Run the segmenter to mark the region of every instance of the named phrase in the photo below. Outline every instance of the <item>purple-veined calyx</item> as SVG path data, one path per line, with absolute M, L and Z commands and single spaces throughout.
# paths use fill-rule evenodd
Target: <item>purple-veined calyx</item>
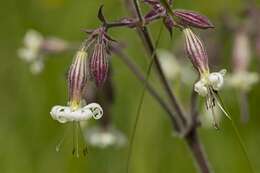
M 115 42 L 112 38 L 107 35 L 105 27 L 100 27 L 92 32 L 90 36 L 92 39 L 94 43 L 91 45 L 89 53 L 89 62 L 90 74 L 92 78 L 95 82 L 98 87 L 102 86 L 106 80 L 108 72 L 108 64 L 109 66 L 108 60 L 110 53 L 111 42 Z
M 197 12 L 186 10 L 181 9 L 177 9 L 173 11 L 173 14 L 176 18 L 177 23 L 185 27 L 186 26 L 190 26 L 202 29 L 214 28 L 214 26 L 209 19 L 205 16 Z

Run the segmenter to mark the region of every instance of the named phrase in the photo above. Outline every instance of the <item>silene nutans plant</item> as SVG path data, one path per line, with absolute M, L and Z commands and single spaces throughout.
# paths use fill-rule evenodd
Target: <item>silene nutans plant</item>
M 74 50 L 75 54 L 69 67 L 67 75 L 67 81 L 68 99 L 64 105 L 56 105 L 51 108 L 50 113 L 52 118 L 62 124 L 69 123 L 73 123 L 73 152 L 78 158 L 80 155 L 79 139 L 81 135 L 86 142 L 103 148 L 112 145 L 118 145 L 122 146 L 129 141 L 129 150 L 127 162 L 127 172 L 129 168 L 134 135 L 129 140 L 111 126 L 112 120 L 109 114 L 113 114 L 110 108 L 113 106 L 112 95 L 108 94 L 114 89 L 111 83 L 113 76 L 112 71 L 117 71 L 110 64 L 114 57 L 118 57 L 143 85 L 145 90 L 155 99 L 168 117 L 176 134 L 186 142 L 189 149 L 193 155 L 194 160 L 197 164 L 200 172 L 205 173 L 213 172 L 204 150 L 197 131 L 200 125 L 199 116 L 198 96 L 203 97 L 206 109 L 210 111 L 213 118 L 212 127 L 220 128 L 216 120 L 214 110 L 217 106 L 230 120 L 231 118 L 225 109 L 219 94 L 224 85 L 226 70 L 223 69 L 218 72 L 212 72 L 210 69 L 208 56 L 205 45 L 202 40 L 196 32 L 198 30 L 215 29 L 213 23 L 205 16 L 197 12 L 191 10 L 177 9 L 172 8 L 175 1 L 169 0 L 133 0 L 127 7 L 131 15 L 119 18 L 113 21 L 108 21 L 103 12 L 103 6 L 100 6 L 97 17 L 101 24 L 95 29 L 87 29 L 83 30 L 87 35 L 85 40 L 75 50 L 75 44 L 71 44 L 61 39 L 56 39 L 51 42 L 39 34 L 34 33 L 30 40 L 26 35 L 25 44 L 25 48 L 18 51 L 18 55 L 23 59 L 31 64 L 39 61 L 43 67 L 44 52 L 50 53 L 60 53 Z M 168 32 L 169 39 L 174 41 L 173 30 L 178 30 L 184 38 L 183 50 L 186 50 L 186 56 L 194 67 L 191 72 L 198 76 L 198 80 L 194 81 L 194 85 L 189 87 L 191 91 L 192 95 L 189 106 L 190 110 L 183 110 L 188 107 L 181 103 L 167 78 L 164 70 L 157 53 L 157 45 L 153 42 L 153 38 L 149 30 L 150 24 L 154 22 L 161 22 Z M 119 28 L 124 28 L 130 30 L 137 31 L 150 58 L 151 66 L 155 71 L 158 76 L 162 90 L 167 96 L 166 98 L 162 97 L 160 92 L 148 81 L 149 73 L 144 73 L 133 59 L 124 50 L 127 46 L 111 37 L 108 31 Z M 101 125 L 93 130 L 88 131 L 89 128 L 86 128 L 87 137 L 82 133 L 87 121 L 93 118 L 97 120 Z M 141 6 L 146 6 L 150 9 L 145 13 L 142 11 Z M 135 128 L 132 133 L 135 133 L 137 121 L 136 120 Z M 83 153 L 86 154 L 86 149 L 83 147 Z M 42 67 L 37 71 L 38 72 L 43 71 Z M 141 115 L 137 113 L 137 119 Z

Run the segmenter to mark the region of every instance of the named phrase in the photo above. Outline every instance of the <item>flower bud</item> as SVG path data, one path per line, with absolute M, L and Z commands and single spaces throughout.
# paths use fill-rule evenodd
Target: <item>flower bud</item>
M 186 26 L 190 26 L 202 29 L 214 28 L 214 26 L 207 17 L 198 13 L 193 11 L 183 10 L 176 10 L 172 13 L 178 18 L 176 19 L 179 19 L 178 23 L 181 25 Z
M 198 71 L 200 74 L 201 75 L 207 73 L 209 73 L 208 61 L 208 57 L 202 42 L 199 38 L 199 37 L 194 34 L 190 28 L 185 28 L 183 31 L 185 36 L 186 50 L 189 57 L 193 65 Z
M 73 62 L 70 67 L 68 75 L 68 79 L 69 97 L 69 104 L 72 109 L 75 110 L 80 106 L 82 98 L 82 93 L 87 81 L 87 52 L 84 51 L 84 48 L 80 49 L 82 50 L 77 51 L 77 52 L 74 58 Z
M 90 60 L 90 69 L 91 75 L 94 79 L 96 83 L 97 86 L 102 86 L 104 83 L 107 77 L 108 69 L 108 59 L 107 50 L 105 44 L 101 43 L 97 43 L 94 47 L 93 53 Z

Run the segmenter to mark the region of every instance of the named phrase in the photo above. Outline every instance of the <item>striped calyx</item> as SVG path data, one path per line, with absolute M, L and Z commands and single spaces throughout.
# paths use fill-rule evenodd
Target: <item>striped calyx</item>
M 214 26 L 209 19 L 205 16 L 197 12 L 186 10 L 174 10 L 173 15 L 178 19 L 177 22 L 181 25 L 185 27 L 188 26 L 190 26 L 202 29 L 214 28 Z
M 83 47 L 81 50 L 77 51 L 77 52 L 74 58 L 73 62 L 70 67 L 68 75 L 68 79 L 69 99 L 69 103 L 70 107 L 74 110 L 78 109 L 81 105 L 82 95 L 83 90 L 85 85 L 86 85 L 87 79 L 87 52 L 86 52 Z
M 102 27 L 98 29 L 92 34 L 95 36 L 95 42 L 92 47 L 89 57 L 90 57 L 89 64 L 90 74 L 92 78 L 95 82 L 98 87 L 102 87 L 105 82 L 107 77 L 108 69 L 108 56 L 110 53 L 110 45 L 112 41 L 115 41 L 107 35 L 106 30 L 106 29 Z
M 90 60 L 90 68 L 91 74 L 95 81 L 97 86 L 102 86 L 104 83 L 107 77 L 108 69 L 108 56 L 106 48 L 104 44 L 97 43 L 94 47 L 93 53 Z
M 209 72 L 208 62 L 208 58 L 207 53 L 204 47 L 202 42 L 198 36 L 194 34 L 190 28 L 185 28 L 183 31 L 185 36 L 185 40 L 186 50 L 189 57 L 193 65 L 198 71 L 200 74 L 201 75 L 208 74 Z

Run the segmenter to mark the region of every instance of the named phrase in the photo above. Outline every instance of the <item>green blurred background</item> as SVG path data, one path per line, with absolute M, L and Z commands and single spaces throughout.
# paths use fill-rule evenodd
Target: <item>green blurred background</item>
M 121 173 L 125 171 L 128 147 L 101 149 L 90 147 L 88 155 L 84 158 L 77 159 L 71 155 L 72 146 L 69 142 L 73 139 L 67 138 L 61 152 L 57 153 L 54 148 L 63 135 L 65 127 L 52 120 L 49 113 L 52 106 L 58 104 L 65 104 L 67 100 L 67 95 L 65 75 L 72 58 L 73 52 L 60 55 L 49 56 L 43 73 L 37 76 L 31 74 L 26 64 L 17 57 L 17 49 L 22 46 L 22 41 L 24 34 L 29 28 L 33 28 L 48 36 L 56 36 L 72 42 L 77 42 L 85 39 L 85 34 L 79 30 L 83 28 L 96 28 L 99 23 L 95 16 L 100 4 L 105 4 L 104 13 L 111 20 L 127 15 L 123 1 L 117 0 L 10 0 L 6 1 L 2 0 L 0 10 L 1 21 L 0 34 L 0 106 L 0 173 L 40 173 L 53 172 L 58 173 L 81 172 L 110 173 Z M 170 123 L 164 112 L 154 100 L 147 94 L 145 98 L 133 148 L 133 153 L 131 161 L 130 172 L 139 173 L 191 173 L 196 171 L 191 155 L 183 140 L 174 137 Z M 248 164 L 229 121 L 225 119 L 221 124 L 221 130 L 217 131 L 213 129 L 200 129 L 199 133 L 212 166 L 216 173 L 245 173 L 249 172 Z M 130 136 L 142 90 L 142 86 L 119 59 L 112 57 L 113 77 L 116 93 L 116 99 L 112 112 L 114 125 L 128 136 Z M 237 125 L 247 147 L 248 153 L 256 172 L 260 172 L 260 123 L 258 104 L 260 93 L 259 85 L 254 87 L 249 97 L 249 102 L 251 114 L 251 118 L 248 124 L 244 125 L 240 122 L 239 113 L 239 107 L 235 91 L 227 90 L 221 93 L 225 104 Z M 207 1 L 203 0 L 175 0 L 175 7 L 195 10 L 207 15 L 216 25 L 216 30 L 208 32 L 213 35 L 221 34 L 223 43 L 221 54 L 226 62 L 216 69 L 226 68 L 230 70 L 231 47 L 230 34 L 222 30 L 217 25 L 221 23 L 220 15 L 227 11 L 236 16 L 248 1 L 230 0 Z M 109 31 L 116 39 L 127 43 L 127 51 L 144 70 L 148 66 L 145 52 L 135 31 L 127 29 L 118 29 Z M 172 48 L 175 39 L 171 41 L 166 30 L 164 30 L 159 47 L 168 49 Z M 156 23 L 151 25 L 152 34 L 157 35 L 160 24 Z M 159 89 L 158 79 L 154 73 L 151 82 Z M 252 69 L 259 71 L 259 62 L 254 56 L 254 64 Z M 174 34 L 174 38 L 178 39 L 182 34 L 178 30 Z M 186 90 L 181 93 L 188 98 L 190 90 Z

